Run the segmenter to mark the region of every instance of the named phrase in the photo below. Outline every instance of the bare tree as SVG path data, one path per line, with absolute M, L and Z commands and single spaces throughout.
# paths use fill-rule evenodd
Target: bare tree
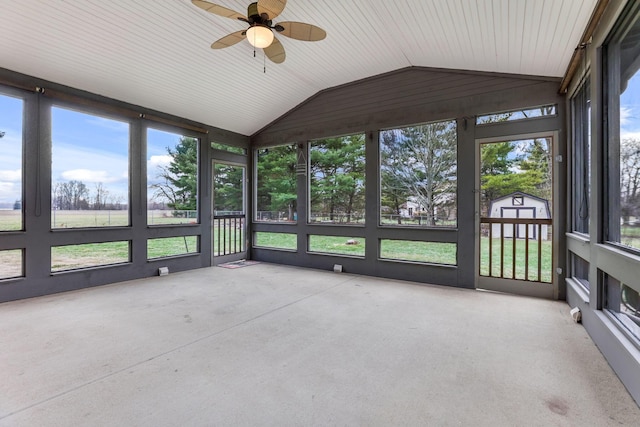
M 95 184 L 95 194 L 93 198 L 93 210 L 101 210 L 107 208 L 107 201 L 109 197 L 109 192 L 104 186 L 102 182 Z
M 640 140 L 634 139 L 623 139 L 620 145 L 620 186 L 621 208 L 621 215 L 626 223 L 630 216 L 640 216 Z
M 384 136 L 387 148 L 383 154 L 382 165 L 385 181 L 382 186 L 392 185 L 396 187 L 406 189 L 406 194 L 418 204 L 426 217 L 427 225 L 434 226 L 443 215 L 448 216 L 447 212 L 455 208 L 456 178 L 456 149 L 457 139 L 455 122 L 439 122 L 410 127 L 399 130 L 385 131 L 396 133 L 395 137 Z
M 76 210 L 87 209 L 89 205 L 86 199 L 89 195 L 89 191 L 85 184 L 80 181 L 72 180 L 72 181 L 61 183 L 57 183 L 54 188 L 54 200 L 59 209 L 68 210 Z

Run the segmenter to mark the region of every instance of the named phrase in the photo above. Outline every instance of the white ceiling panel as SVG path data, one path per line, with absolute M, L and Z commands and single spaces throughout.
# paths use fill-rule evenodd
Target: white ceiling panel
M 288 57 L 280 66 L 265 60 L 261 50 L 253 58 L 253 49 L 246 41 L 222 50 L 209 49 L 212 42 L 245 26 L 242 22 L 210 14 L 193 5 L 190 0 L 34 0 L 26 1 L 0 0 L 0 67 L 20 72 L 247 135 L 251 135 L 309 97 L 324 89 L 408 66 L 419 66 L 562 77 L 592 12 L 597 0 L 408 0 L 391 2 L 387 0 L 316 1 L 291 0 L 276 21 L 308 22 L 327 30 L 327 39 L 317 42 L 303 42 L 279 36 Z M 218 4 L 245 14 L 248 2 L 233 0 L 217 0 Z

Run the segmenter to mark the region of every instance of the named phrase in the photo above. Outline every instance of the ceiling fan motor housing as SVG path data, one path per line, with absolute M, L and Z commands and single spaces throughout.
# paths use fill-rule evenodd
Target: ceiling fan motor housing
M 267 13 L 260 14 L 258 7 L 257 2 L 249 4 L 247 12 L 248 19 L 250 24 L 261 24 L 267 26 L 271 26 L 271 22 Z

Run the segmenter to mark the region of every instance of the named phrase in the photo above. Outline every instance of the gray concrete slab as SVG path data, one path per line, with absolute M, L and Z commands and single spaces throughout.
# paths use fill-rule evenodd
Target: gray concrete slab
M 0 426 L 45 426 L 284 425 L 638 425 L 640 411 L 581 326 L 571 321 L 566 303 L 477 291 L 456 289 L 266 264 L 260 264 L 239 269 L 209 268 L 0 305 Z

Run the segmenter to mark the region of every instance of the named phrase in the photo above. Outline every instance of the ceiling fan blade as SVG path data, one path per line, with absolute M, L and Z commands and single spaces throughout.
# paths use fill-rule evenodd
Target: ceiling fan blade
M 214 42 L 211 46 L 212 49 L 220 49 L 228 47 L 233 45 L 245 39 L 246 37 L 246 31 L 242 30 L 230 34 Z
M 286 0 L 258 0 L 257 5 L 258 10 L 260 14 L 267 13 L 270 20 L 274 19 L 282 12 L 286 5 Z
M 322 28 L 306 23 L 288 21 L 283 22 L 279 22 L 278 25 L 284 28 L 284 29 L 278 33 L 297 40 L 308 41 L 317 41 L 322 40 L 326 37 L 326 33 Z
M 279 64 L 283 62 L 286 58 L 285 50 L 283 46 L 278 39 L 274 37 L 274 39 L 271 45 L 263 49 L 267 57 L 274 63 Z
M 229 18 L 234 19 L 241 19 L 246 20 L 245 16 L 239 13 L 232 10 L 219 5 L 202 0 L 192 0 L 192 3 L 196 6 L 206 11 L 220 16 Z

